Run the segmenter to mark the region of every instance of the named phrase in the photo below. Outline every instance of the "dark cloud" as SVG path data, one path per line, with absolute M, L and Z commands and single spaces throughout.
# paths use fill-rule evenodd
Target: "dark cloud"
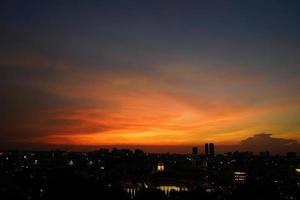
M 122 34 L 113 31 L 98 29 L 91 31 L 78 31 L 79 27 L 71 27 L 65 31 L 60 28 L 52 29 L 46 31 L 33 29 L 29 30 L 8 26 L 4 26 L 0 24 L 0 43 L 2 44 L 0 48 L 0 61 L 4 57 L 13 57 L 13 59 L 18 59 L 17 55 L 41 56 L 50 60 L 52 65 L 56 62 L 62 63 L 66 63 L 73 68 L 79 67 L 90 68 L 91 70 L 112 71 L 122 73 L 129 71 L 140 73 L 152 73 L 155 69 L 155 65 L 162 60 L 168 60 L 175 57 L 153 45 L 147 40 L 138 39 L 134 36 Z M 56 66 L 49 66 L 54 68 Z
M 89 101 L 84 101 L 79 98 L 74 98 L 62 95 L 52 93 L 42 88 L 36 87 L 31 87 L 25 84 L 23 85 L 17 84 L 19 85 L 6 85 L 6 87 L 0 87 L 0 114 L 0 140 L 5 142 L 40 136 L 55 132 L 76 132 L 76 131 L 88 133 L 98 131 L 100 132 L 108 128 L 104 125 L 86 123 L 83 119 L 73 119 L 69 116 L 76 115 L 80 115 L 80 111 L 87 109 L 91 109 L 95 106 Z M 101 110 L 101 105 L 108 107 L 109 105 L 104 101 L 99 100 L 96 108 Z M 61 112 L 62 113 L 67 116 L 64 117 L 59 117 Z M 104 114 L 100 113 L 96 115 L 100 118 Z
M 0 93 L 1 97 L 0 104 L 1 104 L 0 109 L 1 113 L 0 118 L 0 123 L 1 137 L 11 138 L 15 139 L 24 136 L 28 136 L 38 132 L 38 126 L 41 122 L 45 116 L 45 112 L 60 107 L 74 104 L 75 103 L 63 97 L 58 96 L 36 88 L 31 88 L 26 86 L 14 85 L 15 86 L 10 85 L 5 88 L 1 88 Z
M 241 149 L 246 150 L 257 152 L 262 151 L 269 151 L 273 153 L 279 153 L 291 151 L 300 151 L 299 145 L 300 147 L 300 144 L 296 141 L 298 140 L 280 138 L 272 137 L 273 134 L 267 133 L 260 133 L 241 141 Z

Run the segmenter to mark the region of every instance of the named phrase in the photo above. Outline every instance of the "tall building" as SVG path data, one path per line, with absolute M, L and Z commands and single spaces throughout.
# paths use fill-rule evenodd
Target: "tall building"
M 192 155 L 197 155 L 198 153 L 198 148 L 197 147 L 193 147 L 192 150 Z
M 215 144 L 211 143 L 209 145 L 209 155 L 214 156 L 215 154 L 215 150 L 214 145 Z
M 214 143 L 206 143 L 205 146 L 205 155 L 208 156 L 214 156 L 215 154 L 215 152 Z
M 205 145 L 205 155 L 208 156 L 209 154 L 209 144 L 207 142 Z

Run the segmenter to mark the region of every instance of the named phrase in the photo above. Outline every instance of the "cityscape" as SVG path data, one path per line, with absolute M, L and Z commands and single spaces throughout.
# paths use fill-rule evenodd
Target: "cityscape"
M 0 0 L 0 200 L 300 200 L 300 0 Z
M 137 199 L 168 199 L 172 200 L 215 199 L 225 200 L 246 199 L 273 199 L 288 200 L 300 198 L 300 160 L 295 152 L 289 152 L 285 155 L 272 155 L 268 152 L 261 152 L 257 155 L 250 152 L 229 152 L 222 154 L 215 153 L 215 144 L 210 143 L 200 147 L 191 147 L 191 154 L 153 154 L 147 153 L 140 149 L 106 149 L 102 148 L 91 152 L 47 151 L 5 151 L 0 153 L 0 193 L 1 199 L 28 199 L 32 200 L 53 199 Z

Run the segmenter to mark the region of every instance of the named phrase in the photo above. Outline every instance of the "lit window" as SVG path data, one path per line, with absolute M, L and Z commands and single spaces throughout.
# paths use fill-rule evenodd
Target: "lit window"
M 244 183 L 247 177 L 247 173 L 245 172 L 234 172 L 234 181 L 237 183 Z
M 157 167 L 157 171 L 164 171 L 164 164 L 162 163 L 158 163 Z

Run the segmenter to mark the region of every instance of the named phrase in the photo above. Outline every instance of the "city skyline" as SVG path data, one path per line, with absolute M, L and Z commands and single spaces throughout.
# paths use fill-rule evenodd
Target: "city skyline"
M 267 151 L 284 154 L 290 151 L 300 152 L 300 60 L 299 56 L 300 48 L 300 27 L 299 2 L 295 1 L 164 1 L 76 1 L 72 3 L 59 1 L 0 1 L 0 113 L 0 147 L 7 149 L 49 149 L 54 148 L 87 149 L 101 146 L 142 147 L 154 152 L 190 152 L 192 146 L 200 148 L 206 143 L 215 143 L 217 152 L 241 150 L 258 151 Z

